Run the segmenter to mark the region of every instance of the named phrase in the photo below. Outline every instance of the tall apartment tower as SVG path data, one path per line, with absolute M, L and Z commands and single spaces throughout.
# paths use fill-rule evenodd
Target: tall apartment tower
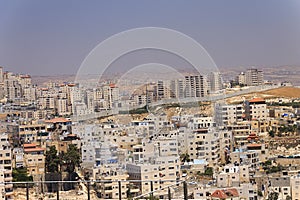
M 157 96 L 159 100 L 162 99 L 179 98 L 179 99 L 183 98 L 187 98 L 204 97 L 208 95 L 209 91 L 208 82 L 207 83 L 207 78 L 201 75 L 189 75 L 184 77 L 184 79 L 170 80 L 161 80 L 157 82 Z
M 113 105 L 118 102 L 120 100 L 119 93 L 119 89 L 115 84 L 111 83 L 110 84 L 103 87 L 103 95 L 104 99 L 107 103 L 108 104 L 108 108 L 110 109 L 116 106 Z
M 222 89 L 222 80 L 221 73 L 219 72 L 211 72 L 208 77 L 208 80 L 210 84 L 210 90 L 213 91 L 218 91 Z
M 190 97 L 202 97 L 207 96 L 208 92 L 208 87 L 207 80 L 204 76 L 200 75 L 192 75 L 188 76 L 185 76 L 184 82 L 185 86 L 185 97 L 189 98 Z
M 0 67 L 0 99 L 4 98 L 5 94 L 4 88 L 4 84 L 3 71 L 3 67 Z
M 252 68 L 254 69 L 248 69 L 246 72 L 246 84 L 249 86 L 255 86 L 263 84 L 264 80 L 263 79 L 263 71 L 256 69 Z
M 13 199 L 13 184 L 11 184 L 13 178 L 12 177 L 12 156 L 11 147 L 9 142 L 8 135 L 4 133 L 1 133 L 0 136 L 0 152 L 1 157 L 0 168 L 0 182 L 5 184 L 0 184 L 0 199 Z
M 242 85 L 246 85 L 246 76 L 244 72 L 242 72 L 237 76 L 236 80 L 238 84 Z
M 4 79 L 3 78 L 3 67 L 0 67 L 0 84 L 3 83 Z
M 178 93 L 178 80 L 159 80 L 157 83 L 157 96 L 159 100 L 162 99 L 164 99 L 175 98 L 179 96 Z

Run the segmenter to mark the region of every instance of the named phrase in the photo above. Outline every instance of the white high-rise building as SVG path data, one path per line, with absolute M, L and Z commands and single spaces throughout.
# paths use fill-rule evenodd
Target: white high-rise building
M 246 76 L 244 72 L 242 72 L 237 76 L 237 80 L 236 80 L 238 84 L 242 85 L 246 85 Z
M 204 160 L 212 167 L 217 165 L 220 161 L 220 148 L 219 139 L 220 139 L 218 131 L 216 131 L 212 128 L 200 129 L 194 130 L 189 139 L 190 139 L 188 154 L 189 154 L 191 159 L 199 159 Z
M 59 98 L 61 99 L 57 99 L 55 103 L 57 104 L 55 106 L 57 110 L 57 114 L 61 116 L 65 115 L 69 115 L 70 113 L 69 109 L 68 108 L 68 100 L 65 98 Z
M 208 92 L 208 85 L 207 80 L 204 76 L 200 75 L 192 75 L 188 76 L 185 76 L 185 97 L 189 98 L 190 97 L 203 97 L 207 96 Z
M 0 99 L 3 99 L 5 95 L 4 86 L 3 70 L 3 67 L 0 67 Z
M 3 83 L 3 67 L 0 67 L 0 84 Z
M 30 87 L 32 84 L 31 76 L 29 75 L 18 75 L 17 78 L 19 83 L 22 87 L 23 88 Z
M 264 80 L 263 79 L 263 72 L 260 70 L 256 69 L 252 68 L 254 69 L 249 69 L 247 70 L 245 76 L 246 74 L 246 84 L 249 86 L 255 86 L 263 84 Z
M 5 79 L 4 82 L 4 89 L 6 97 L 10 100 L 15 100 L 17 98 L 21 98 L 22 94 L 21 96 L 21 87 L 17 81 L 16 79 L 12 78 L 8 79 Z
M 209 91 L 208 83 L 206 77 L 205 77 L 201 75 L 189 75 L 184 77 L 184 79 L 170 80 L 161 80 L 157 82 L 157 96 L 158 100 L 162 99 L 177 98 L 191 98 L 204 97 L 208 95 Z
M 36 101 L 37 97 L 37 91 L 36 87 L 29 86 L 31 87 L 27 87 L 23 89 L 23 97 L 24 99 L 32 102 Z
M 116 103 L 120 100 L 119 93 L 119 88 L 114 84 L 110 84 L 103 87 L 103 95 L 104 99 L 108 104 L 108 109 L 109 109 L 113 108 L 115 103 Z
M 296 175 L 298 176 L 292 176 L 290 179 L 290 185 L 292 200 L 300 199 L 300 195 L 299 191 L 300 185 L 300 175 Z
M 0 150 L 1 154 L 0 173 L 0 181 L 1 183 L 12 182 L 12 162 L 11 147 L 8 139 L 8 135 L 4 133 L 3 133 L 1 134 L 0 135 Z M 13 199 L 13 184 L 0 184 L 0 190 L 1 194 L 0 195 L 0 199 Z
M 210 90 L 213 91 L 217 91 L 221 90 L 223 86 L 222 85 L 222 80 L 221 73 L 219 72 L 211 72 L 208 77 L 208 80 L 210 84 Z

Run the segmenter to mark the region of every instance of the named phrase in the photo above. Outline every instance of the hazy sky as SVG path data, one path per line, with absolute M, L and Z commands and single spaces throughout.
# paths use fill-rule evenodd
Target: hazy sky
M 259 66 L 300 65 L 300 0 L 252 0 L 246 1 L 236 0 L 216 1 L 212 0 L 182 1 L 171 0 L 157 1 L 132 0 L 126 1 L 99 1 L 53 0 L 49 1 L 31 0 L 0 0 L 0 64 L 5 70 L 36 75 L 61 74 L 75 74 L 83 60 L 92 49 L 103 40 L 114 34 L 129 29 L 148 26 L 163 27 L 177 30 L 186 34 L 198 41 L 209 53 L 219 67 L 236 66 L 247 66 L 254 65 Z

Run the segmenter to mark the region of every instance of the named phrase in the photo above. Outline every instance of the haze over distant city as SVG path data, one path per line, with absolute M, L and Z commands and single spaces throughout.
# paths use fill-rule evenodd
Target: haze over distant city
M 193 38 L 205 48 L 214 60 L 219 68 L 242 66 L 261 66 L 300 65 L 300 26 L 300 1 L 282 1 L 276 0 L 256 1 L 191 1 L 187 2 L 181 1 L 87 1 L 20 1 L 1 1 L 0 12 L 0 66 L 4 66 L 6 70 L 18 73 L 25 73 L 39 75 L 75 74 L 84 59 L 92 49 L 102 41 L 113 35 L 126 30 L 139 27 L 162 27 L 177 30 Z M 166 54 L 136 52 L 122 58 L 122 62 L 115 62 L 112 66 L 111 72 L 118 72 L 122 67 L 130 66 L 138 60 L 150 62 L 168 63 L 174 66 L 187 67 L 183 61 Z

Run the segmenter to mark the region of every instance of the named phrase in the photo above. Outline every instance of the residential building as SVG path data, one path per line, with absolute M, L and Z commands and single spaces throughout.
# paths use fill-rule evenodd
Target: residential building
M 152 162 L 140 164 L 126 164 L 126 169 L 129 175 L 129 180 L 138 180 L 143 181 L 135 184 L 141 189 L 141 193 L 147 193 L 151 191 L 150 185 L 152 180 L 153 189 L 158 191 L 154 194 L 161 197 L 167 196 L 167 190 L 159 190 L 159 189 L 163 188 L 177 181 L 180 174 L 180 166 L 179 157 L 169 156 L 164 157 L 159 157 L 152 161 Z
M 262 85 L 264 82 L 263 75 L 263 71 L 253 68 L 252 69 L 248 69 L 245 74 L 246 82 L 247 85 L 249 86 L 253 86 Z
M 290 180 L 290 184 L 291 194 L 292 200 L 299 200 L 300 198 L 300 175 L 298 174 L 299 175 L 291 176 Z
M 264 143 L 249 143 L 251 144 L 247 144 L 247 150 L 250 151 L 254 151 L 258 153 L 259 159 L 260 162 L 264 162 L 268 160 L 269 156 L 268 144 Z
M 249 165 L 249 172 L 253 172 L 258 169 L 259 164 L 260 162 L 258 152 L 254 151 L 248 151 L 244 149 L 234 149 L 236 150 L 231 153 L 230 154 L 230 161 L 235 165 Z
M 111 109 L 115 107 L 117 107 L 117 105 L 120 99 L 119 93 L 119 89 L 115 84 L 111 83 L 111 84 L 103 86 L 103 96 L 104 100 L 108 103 L 108 105 L 107 109 Z
M 57 114 L 60 116 L 70 115 L 71 113 L 70 109 L 69 111 L 68 100 L 65 98 L 59 98 L 61 99 L 57 99 L 55 103 L 56 103 L 55 105 Z
M 194 130 L 192 134 L 189 139 L 190 140 L 189 145 L 188 154 L 190 155 L 190 159 L 202 159 L 207 161 L 209 165 L 209 166 L 214 167 L 220 162 L 220 153 L 219 132 L 214 129 L 209 129 L 200 129 Z
M 247 165 L 236 165 L 230 164 L 232 165 L 225 165 L 222 171 L 222 172 L 217 175 L 217 186 L 221 188 L 224 187 L 237 187 L 242 183 L 248 183 L 250 182 L 249 173 L 249 166 Z
M 210 87 L 210 91 L 215 92 L 221 90 L 222 90 L 223 87 L 221 73 L 219 72 L 211 72 L 208 76 L 208 80 Z
M 209 128 L 211 126 L 213 126 L 214 122 L 214 121 L 213 117 L 209 117 L 201 116 L 203 117 L 199 116 L 200 117 L 193 116 L 195 117 L 191 117 L 190 122 L 190 123 L 189 127 L 193 130 Z
M 38 133 L 42 132 L 46 132 L 47 130 L 46 124 L 35 124 L 19 125 L 15 125 L 11 124 L 13 125 L 8 125 L 7 128 L 8 133 L 11 135 L 11 138 L 10 138 L 15 146 L 20 146 L 21 144 L 28 143 L 36 143 L 38 138 Z
M 45 171 L 45 158 L 44 154 L 45 150 L 44 148 L 41 148 L 34 144 L 25 144 L 23 145 L 24 153 L 24 167 L 26 167 L 29 174 L 29 175 L 33 176 L 33 180 L 35 181 L 39 181 L 43 179 Z
M 0 67 L 0 84 L 4 82 L 3 71 L 3 67 Z
M 258 199 L 257 190 L 257 185 L 249 183 L 242 183 L 237 187 L 233 187 L 219 188 L 212 186 L 208 186 L 207 188 L 207 185 L 198 187 L 195 188 L 193 194 L 194 192 L 194 198 L 198 200 L 217 199 L 229 199 L 227 200 L 235 199 L 252 200 L 256 200 Z
M 8 136 L 6 133 L 2 133 L 1 135 L 0 133 L 0 158 L 1 156 L 0 163 L 0 190 L 1 194 L 0 195 L 0 199 L 6 200 L 7 199 L 13 199 L 13 184 L 12 184 L 8 182 L 12 182 L 12 151 Z
M 246 80 L 246 76 L 244 72 L 241 72 L 237 77 L 237 83 L 240 85 L 246 85 L 247 84 Z
M 284 177 L 269 177 L 269 184 L 268 189 L 269 195 L 271 192 L 275 192 L 279 194 L 278 199 L 286 199 L 288 195 L 289 196 L 291 197 L 291 190 L 290 177 L 286 176 L 282 176 Z
M 185 91 L 185 96 L 186 98 L 195 97 L 203 97 L 207 96 L 209 92 L 207 80 L 204 76 L 200 75 L 190 75 L 184 77 Z
M 269 116 L 266 103 L 264 99 L 260 98 L 254 98 L 254 99 L 247 101 L 245 101 L 245 115 L 246 119 L 250 120 L 257 119 L 264 120 L 262 119 L 267 119 L 268 115 Z
M 22 98 L 22 94 L 21 89 L 22 88 L 17 78 L 14 74 L 10 72 L 6 72 L 5 74 L 4 72 L 4 86 L 5 96 L 6 96 L 8 100 L 14 101 L 14 100 Z
M 209 87 L 207 78 L 201 75 L 187 75 L 183 79 L 158 81 L 157 84 L 157 96 L 158 100 L 162 99 L 177 98 L 181 99 L 182 98 L 191 98 L 204 97 L 208 95 L 210 90 Z
M 100 183 L 96 183 L 96 184 L 99 188 L 98 190 L 100 193 L 101 198 L 106 199 L 119 199 L 120 196 L 122 200 L 123 199 L 127 199 L 128 182 L 124 182 L 128 179 L 129 176 L 126 171 L 127 170 L 118 169 L 116 166 L 112 165 L 100 165 L 102 166 L 94 167 L 93 170 L 93 180 L 100 181 L 102 181 Z M 121 184 L 121 196 L 119 193 L 119 182 L 117 181 L 122 181 Z
M 215 104 L 215 121 L 218 126 L 226 126 L 236 124 L 243 121 L 244 120 L 245 112 L 244 105 L 242 104 L 231 105 L 221 104 Z

